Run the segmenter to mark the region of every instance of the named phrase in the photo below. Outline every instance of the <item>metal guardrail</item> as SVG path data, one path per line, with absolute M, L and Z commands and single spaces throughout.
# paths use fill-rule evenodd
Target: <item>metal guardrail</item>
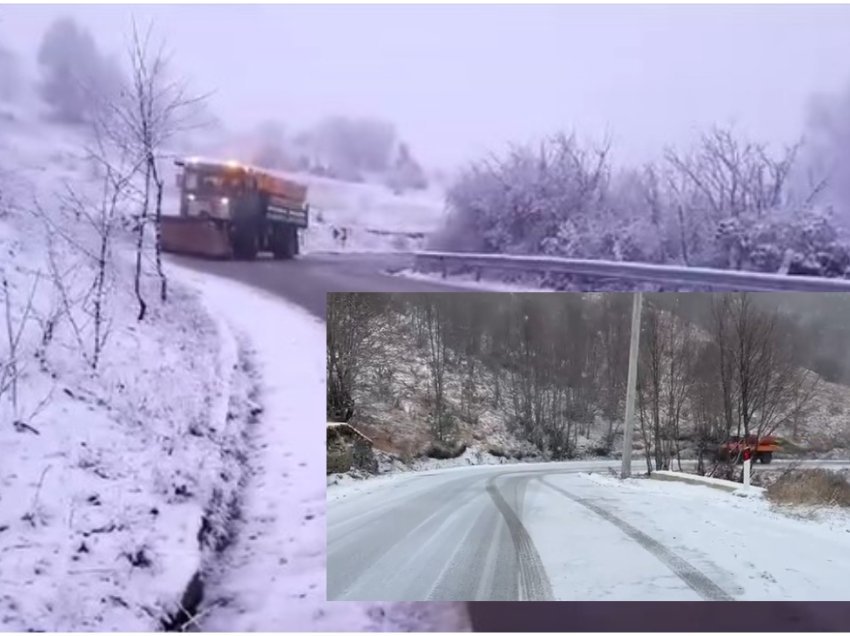
M 842 278 L 825 278 L 806 276 L 798 276 L 706 268 L 659 265 L 645 263 L 589 260 L 544 256 L 524 256 L 497 254 L 434 252 L 413 252 L 416 269 L 440 270 L 444 279 L 448 276 L 450 266 L 469 268 L 475 271 L 477 281 L 484 270 L 503 270 L 533 273 L 554 273 L 668 285 L 702 286 L 726 291 L 779 291 L 850 292 L 850 280 Z

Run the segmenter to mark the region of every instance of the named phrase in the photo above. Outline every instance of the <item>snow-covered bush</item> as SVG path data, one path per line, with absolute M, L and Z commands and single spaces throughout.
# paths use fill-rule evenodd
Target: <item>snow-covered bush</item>
M 463 173 L 447 193 L 449 216 L 446 228 L 434 238 L 434 246 L 441 250 L 460 243 L 468 250 L 507 253 L 561 253 L 564 247 L 572 246 L 571 232 L 576 231 L 584 237 L 603 207 L 608 183 L 609 171 L 606 147 L 591 149 L 582 148 L 574 137 L 558 134 L 540 143 L 539 148 L 528 146 L 514 148 L 504 160 L 474 164 Z
M 749 214 L 736 218 L 725 219 L 718 224 L 716 239 L 716 250 L 712 264 L 720 266 L 773 273 L 781 272 L 829 277 L 845 276 L 850 270 L 850 243 L 836 222 L 831 209 L 812 208 L 793 212 L 780 210 L 769 216 L 762 218 Z
M 614 172 L 609 167 L 607 148 L 590 150 L 580 147 L 575 138 L 559 134 L 539 145 L 516 147 L 507 156 L 469 165 L 446 194 L 449 212 L 445 226 L 431 237 L 430 247 L 438 250 L 551 255 L 577 258 L 668 263 L 775 272 L 785 268 L 791 273 L 842 276 L 850 264 L 848 250 L 832 212 L 814 206 L 821 186 L 817 179 L 802 185 L 792 178 L 800 144 L 777 151 L 716 126 L 703 134 L 694 146 L 682 152 L 667 150 L 664 163 Z

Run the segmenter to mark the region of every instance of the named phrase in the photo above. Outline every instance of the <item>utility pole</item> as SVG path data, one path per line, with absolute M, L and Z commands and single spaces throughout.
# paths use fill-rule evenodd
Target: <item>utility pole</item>
M 628 478 L 631 474 L 631 462 L 633 438 L 635 401 L 637 374 L 637 366 L 639 350 L 639 338 L 641 322 L 642 292 L 635 292 L 633 298 L 632 318 L 631 325 L 628 372 L 627 381 L 627 386 L 623 449 L 622 456 L 621 478 Z

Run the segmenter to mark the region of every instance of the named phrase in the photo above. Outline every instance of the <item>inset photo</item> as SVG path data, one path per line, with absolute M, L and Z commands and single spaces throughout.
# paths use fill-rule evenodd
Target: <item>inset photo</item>
M 822 293 L 610 293 L 334 293 L 327 300 L 327 591 L 329 600 L 391 601 L 850 601 L 850 362 L 850 295 Z

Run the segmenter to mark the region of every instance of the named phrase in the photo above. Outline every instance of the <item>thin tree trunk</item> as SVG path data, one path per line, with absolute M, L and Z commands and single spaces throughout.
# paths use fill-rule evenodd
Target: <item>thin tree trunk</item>
M 160 297 L 162 302 L 167 302 L 167 297 L 168 282 L 163 268 L 162 259 L 162 249 L 161 226 L 162 214 L 163 182 L 157 170 L 155 160 L 152 156 L 149 160 L 151 163 L 152 173 L 156 188 L 155 227 L 155 252 L 157 272 L 160 280 Z
M 105 282 L 106 259 L 109 237 L 108 230 L 103 230 L 98 262 L 98 273 L 96 278 L 96 282 L 94 322 L 94 346 L 92 362 L 92 368 L 96 369 L 100 361 L 101 349 L 101 339 L 103 316 L 103 290 Z
M 136 257 L 134 287 L 136 297 L 139 304 L 139 312 L 137 318 L 138 321 L 142 321 L 146 315 L 147 305 L 143 297 L 141 285 L 142 260 L 144 241 L 144 236 L 149 206 L 151 174 L 149 165 L 145 172 L 145 183 L 143 205 L 141 212 L 137 229 Z

